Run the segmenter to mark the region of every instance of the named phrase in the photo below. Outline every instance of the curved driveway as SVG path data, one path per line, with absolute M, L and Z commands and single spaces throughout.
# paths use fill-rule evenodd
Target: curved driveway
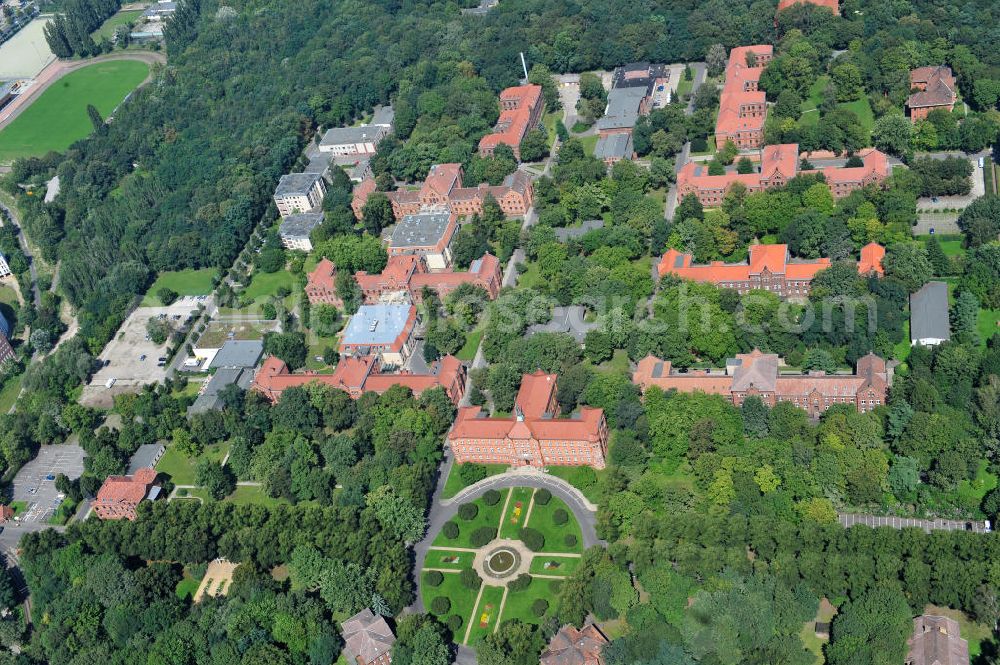
M 28 91 L 17 97 L 9 104 L 5 108 L 0 117 L 0 131 L 30 106 L 32 102 L 53 84 L 67 74 L 92 64 L 109 61 L 126 60 L 132 60 L 144 62 L 150 66 L 166 63 L 166 56 L 161 53 L 149 51 L 134 51 L 130 52 L 113 53 L 83 60 L 57 60 L 51 63 L 36 76 Z M 138 87 L 142 87 L 152 79 L 153 74 L 151 70 L 149 75 Z

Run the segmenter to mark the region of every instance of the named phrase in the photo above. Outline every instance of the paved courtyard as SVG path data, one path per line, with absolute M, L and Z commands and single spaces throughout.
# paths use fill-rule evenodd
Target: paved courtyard
M 13 501 L 24 502 L 27 506 L 19 521 L 23 523 L 45 523 L 54 512 L 64 496 L 55 488 L 54 477 L 61 473 L 72 479 L 78 478 L 83 472 L 85 452 L 80 446 L 72 443 L 42 446 L 36 458 L 26 464 L 15 476 L 13 484 Z M 53 480 L 46 479 L 51 475 Z

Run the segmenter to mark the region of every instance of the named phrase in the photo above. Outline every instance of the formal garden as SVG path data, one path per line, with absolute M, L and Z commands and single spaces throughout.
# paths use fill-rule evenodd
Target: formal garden
M 555 610 L 554 602 L 563 580 L 579 566 L 583 549 L 581 527 L 566 503 L 545 489 L 516 487 L 511 489 L 489 490 L 476 500 L 460 505 L 454 518 L 444 524 L 428 552 L 421 575 L 421 593 L 426 608 L 450 627 L 457 643 L 471 644 L 497 630 L 501 622 L 512 618 L 537 625 Z

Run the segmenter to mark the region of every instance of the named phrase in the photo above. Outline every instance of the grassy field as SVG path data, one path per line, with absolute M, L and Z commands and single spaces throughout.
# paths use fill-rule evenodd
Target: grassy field
M 693 77 L 689 81 L 682 73 L 682 75 L 678 83 L 676 94 L 678 98 L 679 97 L 683 99 L 684 95 L 690 93 L 693 87 Z
M 819 107 L 823 100 L 823 94 L 829 82 L 829 76 L 821 76 L 811 85 L 807 98 L 801 103 L 800 108 L 801 115 L 800 122 L 803 126 L 810 126 L 818 123 L 820 115 Z M 857 115 L 861 125 L 870 133 L 874 124 L 874 115 L 867 97 L 863 97 L 857 101 L 838 104 L 839 107 L 852 111 Z
M 556 605 L 555 600 L 558 596 L 558 590 L 561 580 L 534 579 L 525 591 L 517 593 L 508 593 L 501 621 L 505 622 L 511 619 L 517 619 L 525 623 L 539 624 L 544 617 L 554 613 Z M 543 617 L 537 617 L 532 610 L 532 605 L 540 597 L 549 603 L 549 609 Z
M 520 530 L 524 525 L 524 521 L 527 514 L 529 503 L 534 491 L 530 488 L 519 487 L 513 489 L 509 504 L 500 524 L 499 537 L 505 539 L 518 539 Z
M 600 498 L 598 488 L 598 476 L 596 471 L 589 467 L 582 467 L 565 466 L 561 467 L 549 467 L 549 474 L 562 479 L 569 483 L 581 491 L 589 501 L 596 504 L 600 503 Z
M 182 296 L 197 296 L 210 294 L 212 290 L 212 281 L 217 271 L 213 268 L 205 268 L 203 269 L 190 269 L 161 273 L 149 289 L 143 299 L 142 306 L 161 306 L 161 302 L 156 295 L 159 290 L 165 287 L 170 289 Z
M 197 579 L 191 576 L 189 572 L 185 569 L 183 578 L 177 585 L 175 589 L 175 593 L 178 598 L 185 599 L 193 596 L 200 584 L 201 579 Z
M 120 11 L 109 18 L 90 36 L 96 41 L 100 41 L 103 37 L 113 41 L 117 27 L 136 21 L 143 14 L 143 10 L 130 10 L 126 11 Z
M 4 285 L 0 285 L 0 304 L 5 304 L 13 307 L 19 304 L 17 293 L 14 288 Z
M 461 349 L 456 353 L 456 357 L 460 360 L 465 361 L 473 361 L 484 333 L 484 329 L 478 328 L 467 333 L 465 343 Z
M 853 102 L 839 104 L 840 107 L 854 112 L 857 116 L 862 126 L 866 131 L 871 132 L 874 125 L 874 114 L 867 97 L 862 97 L 861 99 Z
M 545 537 L 545 543 L 542 551 L 548 552 L 573 553 L 583 552 L 582 536 L 581 529 L 573 514 L 562 500 L 553 496 L 547 505 L 542 506 L 536 502 L 532 510 L 529 521 L 529 526 L 541 532 Z M 553 517 L 554 512 L 560 509 L 565 510 L 569 517 L 568 521 L 560 526 L 556 524 Z M 575 536 L 576 546 L 568 546 L 564 539 L 569 535 Z
M 474 645 L 480 640 L 493 632 L 500 620 L 500 607 L 504 592 L 502 587 L 485 586 L 480 600 L 468 622 L 472 623 L 472 629 L 465 643 L 469 645 Z
M 169 475 L 175 485 L 195 485 L 196 468 L 198 461 L 203 458 L 215 461 L 221 461 L 228 451 L 229 443 L 225 442 L 206 447 L 200 458 L 188 458 L 176 450 L 174 446 L 167 446 L 166 450 L 156 467 L 158 472 Z
M 584 149 L 585 155 L 593 155 L 599 136 L 595 134 L 596 135 L 585 136 L 580 139 Z
M 258 271 L 254 273 L 250 284 L 242 294 L 256 301 L 270 297 L 276 294 L 277 289 L 284 287 L 290 291 L 295 291 L 295 278 L 291 273 L 285 270 L 280 270 L 274 273 L 266 273 Z
M 483 527 L 497 528 L 499 524 L 509 490 L 500 490 L 500 499 L 494 506 L 487 506 L 481 497 L 473 502 L 480 509 L 474 519 L 467 521 L 456 516 L 454 520 L 459 526 L 459 535 L 454 539 L 448 539 L 442 531 L 434 540 L 433 545 L 441 547 L 451 547 L 472 548 L 471 535 L 477 529 Z
M 114 61 L 94 64 L 68 74 L 56 82 L 32 103 L 28 108 L 0 133 L 0 162 L 7 162 L 19 157 L 43 155 L 52 150 L 61 151 L 93 132 L 93 126 L 86 110 L 88 104 L 93 104 L 105 119 L 126 96 L 148 76 L 149 66 L 139 61 Z
M 992 310 L 980 309 L 979 313 L 977 329 L 980 337 L 980 341 L 983 345 L 994 335 L 1000 331 L 1000 310 Z
M 288 503 L 285 499 L 276 499 L 269 496 L 258 486 L 238 486 L 235 491 L 224 499 L 224 501 L 236 505 L 261 505 L 269 508 Z
M 20 376 L 6 382 L 0 390 L 0 414 L 4 414 L 8 413 L 16 401 L 20 393 L 22 376 Z
M 459 469 L 461 465 L 453 464 L 451 468 L 442 493 L 442 498 L 451 498 L 461 490 L 468 486 L 459 474 Z M 487 470 L 487 477 L 503 473 L 508 467 L 502 464 L 489 464 L 484 465 Z
M 462 551 L 438 550 L 430 550 L 425 558 L 424 568 L 440 569 L 459 570 L 472 566 L 474 558 L 474 554 Z
M 477 592 L 467 589 L 462 585 L 458 574 L 445 573 L 441 586 L 433 587 L 425 583 L 420 585 L 423 600 L 428 612 L 433 599 L 439 596 L 447 597 L 451 602 L 450 611 L 445 616 L 452 614 L 462 617 L 462 625 L 455 636 L 455 641 L 460 642 L 465 633 L 466 628 L 472 613 Z M 427 573 L 421 573 L 426 577 Z
M 559 575 L 568 575 L 575 571 L 581 563 L 582 559 L 573 557 L 563 557 L 543 555 L 538 555 L 532 560 L 529 570 L 530 574 Z

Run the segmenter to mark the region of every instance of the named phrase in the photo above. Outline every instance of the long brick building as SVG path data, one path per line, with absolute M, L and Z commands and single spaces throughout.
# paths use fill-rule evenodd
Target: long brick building
M 372 304 L 396 294 L 406 295 L 414 303 L 422 302 L 424 288 L 429 288 L 442 299 L 462 284 L 470 284 L 484 288 L 491 300 L 497 298 L 501 285 L 501 272 L 499 259 L 488 253 L 472 263 L 468 271 L 457 271 L 449 270 L 438 272 L 429 271 L 424 257 L 419 255 L 403 255 L 391 256 L 382 272 L 373 276 L 363 271 L 357 272 L 355 276 L 366 303 Z
M 511 147 L 516 157 L 520 159 L 520 144 L 527 132 L 539 125 L 544 109 L 541 86 L 530 84 L 506 88 L 500 93 L 499 102 L 501 111 L 497 122 L 492 132 L 482 137 L 479 144 L 479 154 L 483 157 L 491 156 L 498 145 L 504 144 Z
M 741 295 L 753 290 L 766 290 L 783 297 L 803 297 L 808 295 L 812 280 L 818 272 L 831 266 L 830 258 L 808 259 L 792 259 L 785 244 L 765 245 L 759 244 L 750 246 L 748 262 L 729 264 L 717 260 L 707 264 L 692 264 L 692 255 L 670 248 L 662 257 L 658 265 L 658 272 L 661 277 L 671 275 L 693 281 L 712 283 L 722 288 L 736 289 Z M 884 247 L 875 243 L 871 243 L 862 248 L 858 265 L 859 274 L 883 274 L 882 259 L 886 253 Z
M 455 422 L 448 435 L 448 441 L 457 462 L 494 463 L 521 466 L 589 466 L 599 469 L 604 468 L 607 453 L 608 429 L 603 409 L 584 407 L 570 418 L 559 418 L 559 408 L 557 400 L 557 375 L 539 372 L 522 376 L 522 383 L 516 398 L 513 417 L 505 418 L 486 417 L 476 406 L 460 408 Z
M 730 139 L 741 150 L 758 149 L 763 143 L 763 131 L 767 113 L 766 93 L 758 89 L 758 81 L 766 66 L 773 57 L 773 45 L 753 45 L 732 48 L 725 72 L 725 82 L 720 99 L 720 108 L 716 125 L 716 139 L 717 149 L 722 149 Z
M 866 186 L 881 183 L 892 173 L 886 155 L 875 149 L 866 150 L 858 155 L 864 165 L 856 167 L 842 167 L 830 166 L 820 169 L 800 170 L 799 151 L 798 144 L 767 145 L 761 150 L 759 168 L 755 173 L 741 174 L 732 169 L 723 175 L 709 175 L 707 165 L 689 160 L 680 170 L 677 178 L 678 196 L 682 198 L 690 194 L 696 195 L 704 207 L 720 207 L 729 190 L 737 183 L 744 185 L 749 193 L 755 193 L 787 184 L 789 180 L 799 175 L 822 174 L 834 198 L 838 199 Z
M 344 357 L 338 364 L 333 374 L 320 374 L 309 372 L 292 373 L 286 364 L 275 356 L 268 357 L 255 377 L 252 388 L 276 403 L 286 389 L 317 383 L 346 391 L 354 400 L 366 392 L 383 393 L 396 384 L 410 388 L 416 396 L 426 390 L 440 386 L 454 403 L 458 404 L 464 393 L 466 371 L 464 366 L 455 356 L 443 356 L 430 374 L 393 373 L 389 374 L 380 374 L 381 362 L 377 356 Z
M 790 402 L 806 411 L 812 417 L 818 417 L 833 404 L 850 404 L 863 413 L 884 404 L 890 380 L 885 361 L 872 353 L 858 359 L 855 375 L 830 374 L 815 371 L 804 374 L 787 374 L 779 373 L 779 356 L 754 349 L 751 353 L 739 355 L 728 361 L 725 370 L 692 370 L 685 372 L 673 371 L 671 363 L 650 355 L 639 362 L 632 381 L 644 391 L 653 386 L 666 390 L 724 395 L 739 407 L 748 396 L 758 395 L 766 405 L 773 406 L 779 402 Z
M 463 182 L 463 170 L 459 163 L 433 165 L 419 190 L 398 190 L 386 193 L 392 205 L 396 219 L 425 212 L 450 212 L 459 216 L 467 216 L 481 212 L 486 196 L 491 195 L 496 199 L 506 216 L 520 216 L 526 214 L 533 202 L 533 190 L 530 176 L 519 170 L 507 176 L 501 186 L 491 186 L 485 183 L 475 187 L 464 187 Z M 376 191 L 375 181 L 369 178 L 357 185 L 353 191 L 352 208 L 357 218 L 362 219 L 362 210 L 369 196 Z

